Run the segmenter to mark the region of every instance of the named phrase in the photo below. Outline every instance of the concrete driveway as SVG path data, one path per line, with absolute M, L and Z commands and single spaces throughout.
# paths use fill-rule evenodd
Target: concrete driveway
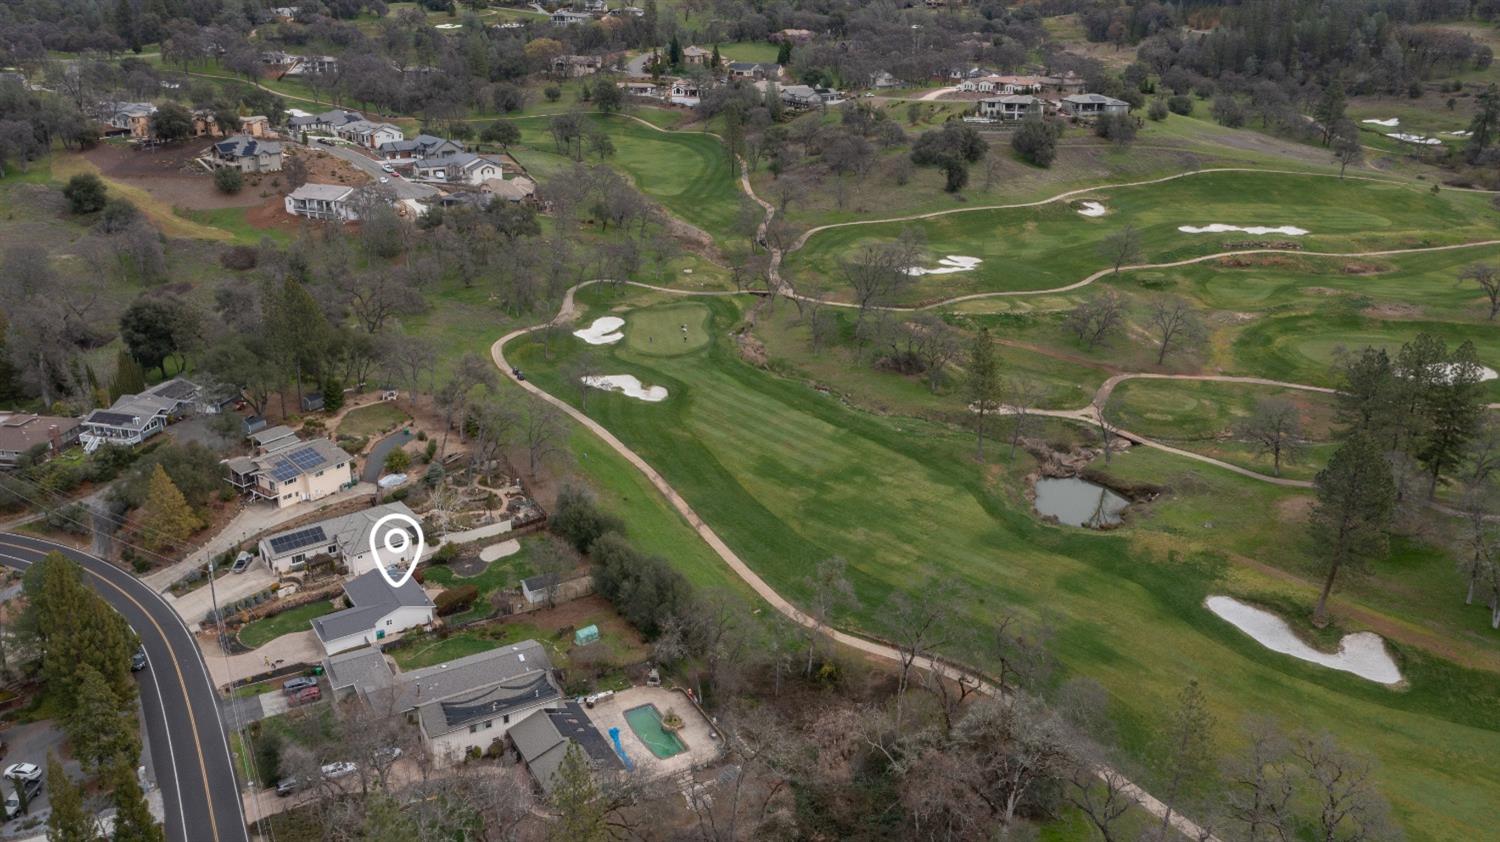
M 14 726 L 0 734 L 8 746 L 0 762 L 0 769 L 22 762 L 34 763 L 45 771 L 49 753 L 62 758 L 65 734 L 49 720 Z M 5 824 L 2 832 L 8 836 L 29 821 L 43 819 L 50 814 L 48 782 L 44 779 L 43 789 L 29 802 L 27 815 Z M 82 768 L 76 760 L 63 760 L 64 774 L 75 780 L 82 779 Z M 9 780 L 0 782 L 0 800 L 8 798 L 15 788 Z
M 273 667 L 294 664 L 318 665 L 326 654 L 310 627 L 305 631 L 281 636 L 250 652 L 229 656 L 223 655 L 212 635 L 200 635 L 200 643 L 209 672 L 216 686 L 222 687 L 237 681 L 265 673 Z
M 382 177 L 390 178 L 389 183 L 383 186 L 391 188 L 398 199 L 420 199 L 438 195 L 439 191 L 430 185 L 412 182 L 398 175 L 387 173 L 382 170 L 381 163 L 353 149 L 342 146 L 326 146 L 318 144 L 314 147 L 346 161 L 370 175 L 377 180 Z
M 192 630 L 197 630 L 212 607 L 215 594 L 221 607 L 269 588 L 277 579 L 264 560 L 257 559 L 243 574 L 229 573 L 219 576 L 212 585 L 205 584 L 179 597 L 166 593 L 164 597 L 184 620 Z
M 385 461 L 389 453 L 397 447 L 401 446 L 412 440 L 414 436 L 407 430 L 401 430 L 386 437 L 374 445 L 366 457 L 361 477 L 362 483 L 377 483 L 384 470 Z

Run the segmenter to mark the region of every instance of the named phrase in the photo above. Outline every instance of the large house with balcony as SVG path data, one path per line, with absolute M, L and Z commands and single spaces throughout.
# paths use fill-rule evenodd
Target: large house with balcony
M 288 214 L 316 220 L 341 222 L 354 220 L 359 217 L 350 202 L 355 192 L 354 188 L 346 185 L 307 183 L 288 194 L 284 199 L 284 208 Z
M 278 426 L 261 430 L 250 437 L 256 448 L 255 455 L 227 460 L 228 482 L 243 493 L 253 498 L 268 500 L 277 508 L 283 508 L 305 501 L 316 501 L 354 484 L 353 457 L 327 439 L 300 440 L 288 427 Z
M 991 120 L 1018 120 L 1041 115 L 1043 111 L 1042 101 L 1036 97 L 1028 94 L 1019 94 L 982 99 L 978 101 L 977 113 L 979 117 Z
M 333 129 L 338 136 L 369 149 L 377 149 L 384 144 L 398 142 L 404 140 L 404 132 L 398 127 L 389 123 L 371 121 L 362 119 L 343 124 Z
M 396 502 L 290 529 L 267 536 L 259 541 L 258 550 L 272 571 L 279 575 L 301 570 L 315 557 L 325 555 L 341 561 L 350 574 L 360 575 L 373 571 L 383 563 L 387 568 L 415 562 L 416 538 L 408 524 L 394 521 L 381 525 L 376 535 L 376 526 L 386 515 L 397 514 L 415 521 L 417 516 L 403 503 Z M 395 529 L 409 533 L 402 552 L 396 553 L 385 550 L 387 537 Z M 382 548 L 378 556 L 372 550 L 372 546 Z
M 435 181 L 452 184 L 479 185 L 490 179 L 503 178 L 503 168 L 500 162 L 468 152 L 461 152 L 436 158 L 421 158 L 412 163 L 412 177 L 417 180 Z
M 1067 115 L 1081 119 L 1092 119 L 1108 115 L 1129 113 L 1129 106 L 1127 102 L 1100 94 L 1082 93 L 1064 97 L 1061 101 L 1061 110 Z
M 171 422 L 183 416 L 211 409 L 203 404 L 200 387 L 182 378 L 175 378 L 153 386 L 140 394 L 123 395 L 108 408 L 93 410 L 81 420 L 82 430 L 79 437 L 86 451 L 91 452 L 103 444 L 126 446 L 137 445 L 165 429 Z
M 217 142 L 212 146 L 214 162 L 217 166 L 237 169 L 246 174 L 278 172 L 282 169 L 282 148 L 280 142 L 259 139 L 246 134 L 238 134 Z

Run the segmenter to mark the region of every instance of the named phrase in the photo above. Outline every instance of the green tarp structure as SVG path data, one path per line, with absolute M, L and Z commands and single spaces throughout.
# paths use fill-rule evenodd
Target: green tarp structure
M 592 624 L 576 631 L 574 637 L 574 644 L 580 646 L 589 644 L 599 640 L 600 634 L 597 625 Z

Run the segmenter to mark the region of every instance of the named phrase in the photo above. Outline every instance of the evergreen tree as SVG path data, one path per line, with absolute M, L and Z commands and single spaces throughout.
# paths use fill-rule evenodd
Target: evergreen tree
M 50 790 L 50 802 L 51 812 L 47 821 L 47 842 L 99 842 L 100 836 L 96 822 L 85 808 L 80 787 L 68 778 L 55 756 L 49 755 L 47 763 L 47 783 Z
M 557 821 L 551 828 L 547 838 L 556 842 L 599 842 L 609 838 L 601 795 L 588 760 L 577 743 L 570 740 L 561 763 L 555 773 L 554 787 L 549 799 L 551 807 L 560 814 Z
M 717 44 L 715 44 L 712 49 L 711 60 L 711 67 L 714 69 L 718 69 L 722 67 L 722 58 Z
M 1322 131 L 1322 141 L 1325 146 L 1329 145 L 1336 125 L 1344 119 L 1347 98 L 1343 82 L 1336 76 L 1324 90 L 1314 109 L 1314 116 Z
M 1337 399 L 1337 418 L 1347 434 L 1366 434 L 1377 440 L 1382 440 L 1391 423 L 1396 399 L 1396 385 L 1392 361 L 1384 349 L 1366 347 L 1363 351 L 1342 361 Z
M 1326 570 L 1325 579 L 1313 616 L 1314 623 L 1320 626 L 1327 623 L 1327 601 L 1339 572 L 1344 568 L 1384 554 L 1387 548 L 1396 495 L 1390 467 L 1375 443 L 1365 434 L 1356 434 L 1343 443 L 1314 481 L 1317 498 L 1309 519 L 1310 532 Z
M 983 462 L 983 443 L 990 415 L 999 409 L 998 405 L 1002 396 L 1002 383 L 1000 369 L 993 342 L 987 328 L 983 328 L 976 336 L 970 348 L 965 367 L 966 373 L 964 396 L 969 411 L 973 414 L 976 433 L 976 458 Z
M 1476 100 L 1476 111 L 1469 127 L 1470 135 L 1467 142 L 1466 151 L 1470 161 L 1474 162 L 1480 154 L 1491 146 L 1500 135 L 1500 90 L 1493 82 Z
M 325 412 L 336 413 L 343 407 L 345 400 L 342 382 L 336 378 L 330 378 L 324 381 L 322 388 L 322 394 Z
M 115 765 L 110 775 L 111 803 L 116 809 L 113 842 L 165 842 L 163 829 L 153 819 L 131 762 L 122 761 Z
M 1218 759 L 1212 740 L 1214 722 L 1203 693 L 1196 680 L 1190 680 L 1180 693 L 1166 729 L 1160 735 L 1156 749 L 1156 762 L 1163 776 L 1163 789 L 1160 793 L 1167 807 L 1158 830 L 1157 839 L 1169 839 L 1173 805 L 1181 803 L 1185 796 L 1210 790 L 1217 775 Z
M 1428 471 L 1429 478 L 1428 499 L 1434 498 L 1437 484 L 1443 473 L 1459 465 L 1465 456 L 1467 445 L 1479 428 L 1485 411 L 1480 385 L 1483 370 L 1472 342 L 1465 342 L 1446 363 L 1441 364 L 1440 374 L 1431 379 L 1423 402 L 1424 432 L 1415 455 Z
M 784 41 L 778 46 L 777 64 L 784 66 L 789 64 L 791 60 L 792 50 L 792 44 L 788 41 Z
M 201 525 L 201 521 L 161 465 L 156 464 L 148 486 L 146 501 L 142 508 L 141 520 L 150 527 L 141 537 L 147 549 L 157 552 L 174 548 L 181 545 Z
M 138 394 L 146 389 L 144 370 L 140 363 L 123 347 L 117 354 L 116 371 L 110 385 L 109 394 L 112 401 L 124 395 Z
M 37 642 L 42 652 L 42 676 L 50 691 L 63 701 L 65 716 L 77 698 L 86 667 L 90 668 L 105 680 L 121 705 L 133 700 L 135 689 L 130 677 L 129 659 L 136 642 L 125 621 L 92 590 L 84 585 L 79 565 L 55 551 L 28 569 L 23 580 L 23 591 L 28 598 L 27 610 L 21 624 Z
M 91 773 L 100 773 L 123 759 L 132 759 L 140 754 L 135 731 L 133 707 L 122 703 L 101 674 L 89 664 L 80 665 L 78 688 L 69 713 L 63 720 L 63 727 L 72 743 L 74 754 Z
M 669 41 L 668 52 L 668 63 L 671 67 L 676 68 L 681 66 L 683 58 L 683 54 L 681 45 L 677 35 L 675 33 Z

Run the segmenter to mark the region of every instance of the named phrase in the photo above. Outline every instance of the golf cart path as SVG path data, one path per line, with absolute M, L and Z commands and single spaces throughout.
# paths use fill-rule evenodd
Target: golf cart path
M 590 431 L 643 474 L 731 570 L 759 596 L 786 618 L 803 627 L 818 631 L 836 642 L 867 655 L 898 663 L 904 660 L 901 651 L 893 646 L 826 626 L 803 612 L 776 591 L 741 559 L 693 509 L 688 503 L 649 463 L 627 446 L 606 428 L 568 403 L 539 388 L 530 380 L 521 380 L 505 358 L 504 349 L 510 341 L 544 327 L 571 322 L 576 316 L 574 290 L 591 282 L 569 289 L 558 315 L 549 323 L 515 330 L 501 337 L 491 346 L 492 362 L 516 385 L 554 406 Z M 1151 815 L 1160 818 L 1170 813 L 1172 826 L 1189 838 L 1217 842 L 1212 834 L 1168 807 L 1109 767 L 1100 765 L 1094 770 L 1101 779 L 1110 778 L 1123 783 L 1123 791 Z M 913 660 L 913 666 L 970 686 L 987 695 L 999 697 L 1000 689 L 972 672 L 944 660 L 923 656 Z M 695 293 L 655 288 L 690 295 Z

